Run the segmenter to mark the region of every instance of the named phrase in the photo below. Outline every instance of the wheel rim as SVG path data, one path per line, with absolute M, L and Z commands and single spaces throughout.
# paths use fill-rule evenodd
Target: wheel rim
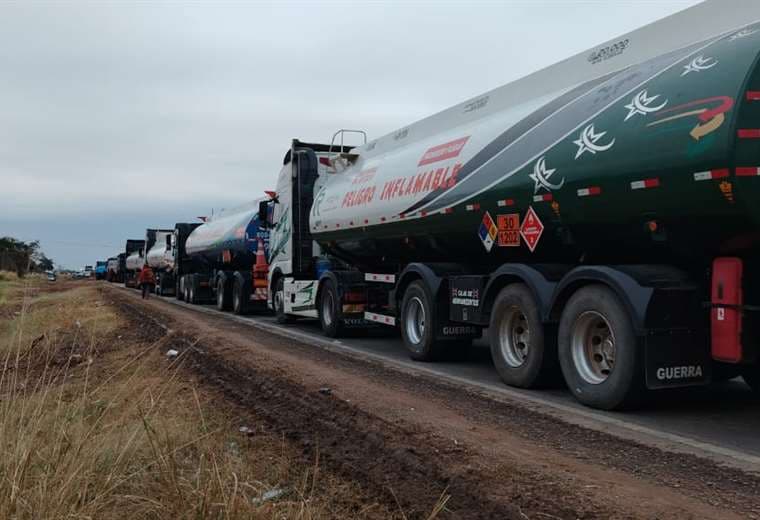
M 217 287 L 217 303 L 218 307 L 222 307 L 224 299 L 223 288 L 224 288 L 223 283 L 219 283 Z
M 333 321 L 333 306 L 334 302 L 333 295 L 331 291 L 327 290 L 324 295 L 322 299 L 322 317 L 325 325 L 330 326 Z
M 574 325 L 571 342 L 572 357 L 577 371 L 583 380 L 591 384 L 600 384 L 607 380 L 614 370 L 616 351 L 614 333 L 607 320 L 601 313 L 594 311 L 586 311 L 578 316 Z
M 412 344 L 420 344 L 424 336 L 426 323 L 425 309 L 423 303 L 420 298 L 415 296 L 408 302 L 405 323 L 406 334 Z
M 233 306 L 236 311 L 240 308 L 240 300 L 239 291 L 237 290 L 233 292 Z
M 501 317 L 498 330 L 500 351 L 503 358 L 507 365 L 513 368 L 517 368 L 523 365 L 526 361 L 529 353 L 530 341 L 530 328 L 526 317 L 519 307 L 515 306 L 511 306 Z

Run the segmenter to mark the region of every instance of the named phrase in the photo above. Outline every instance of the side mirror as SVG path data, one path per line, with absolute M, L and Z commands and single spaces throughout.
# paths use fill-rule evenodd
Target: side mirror
M 259 222 L 259 226 L 261 229 L 265 229 L 269 227 L 268 216 L 269 200 L 263 200 L 259 202 L 258 218 Z

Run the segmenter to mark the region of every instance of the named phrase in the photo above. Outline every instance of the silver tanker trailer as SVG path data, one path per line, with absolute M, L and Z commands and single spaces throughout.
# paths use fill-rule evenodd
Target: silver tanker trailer
M 137 277 L 144 264 L 144 260 L 142 256 L 142 251 L 145 244 L 145 240 L 127 239 L 124 255 L 124 265 L 123 280 L 126 287 L 137 288 Z
M 173 235 L 173 230 L 156 230 L 152 240 L 154 243 L 147 252 L 146 257 L 146 262 L 154 272 L 156 277 L 156 283 L 155 292 L 159 295 L 174 294 L 174 284 L 170 272 L 172 268 L 171 257 L 171 239 Z

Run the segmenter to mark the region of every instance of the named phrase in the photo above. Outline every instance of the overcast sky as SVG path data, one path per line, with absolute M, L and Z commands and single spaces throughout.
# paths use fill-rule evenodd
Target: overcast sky
M 40 240 L 46 253 L 62 266 L 77 267 L 119 253 L 126 238 L 141 238 L 146 227 L 166 227 L 259 197 L 273 184 L 291 138 L 324 142 L 339 128 L 361 128 L 374 138 L 698 2 L 691 0 L 522 1 L 462 2 L 207 2 L 138 3 L 134 2 L 0 2 L 0 234 Z

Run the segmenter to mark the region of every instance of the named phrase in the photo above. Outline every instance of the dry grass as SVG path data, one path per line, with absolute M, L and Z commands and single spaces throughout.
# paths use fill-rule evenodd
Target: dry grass
M 355 486 L 320 472 L 318 461 L 308 468 L 294 462 L 295 454 L 285 441 L 262 430 L 252 417 L 245 420 L 255 432 L 251 437 L 238 431 L 242 419 L 235 410 L 220 406 L 217 398 L 207 391 L 201 392 L 177 368 L 184 358 L 180 356 L 171 363 L 160 353 L 168 348 L 171 336 L 154 341 L 136 339 L 112 308 L 100 301 L 97 289 L 84 287 L 65 292 L 35 293 L 35 281 L 26 281 L 22 293 L 12 292 L 6 284 L 6 294 L 21 298 L 21 310 L 3 322 L 0 331 L 0 518 L 120 518 L 188 519 L 389 517 L 390 512 L 364 498 Z M 18 280 L 3 280 L 7 284 L 18 284 Z

